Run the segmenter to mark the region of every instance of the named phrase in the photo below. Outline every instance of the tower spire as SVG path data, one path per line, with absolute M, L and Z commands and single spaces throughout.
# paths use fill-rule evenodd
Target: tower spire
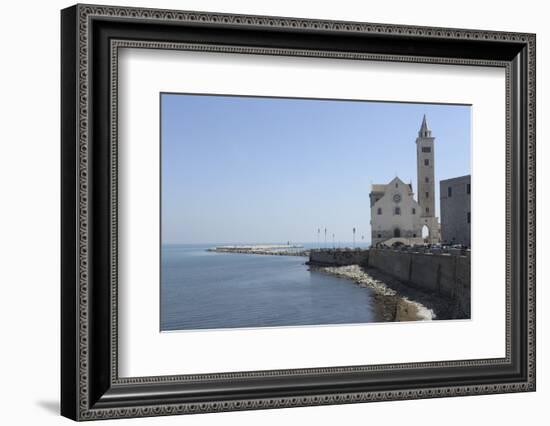
M 418 133 L 419 137 L 431 137 L 431 131 L 428 127 L 426 117 L 426 116 L 424 113 L 422 122 L 421 127 Z

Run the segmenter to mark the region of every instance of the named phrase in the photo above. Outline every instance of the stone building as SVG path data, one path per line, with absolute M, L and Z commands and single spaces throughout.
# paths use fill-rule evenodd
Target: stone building
M 394 239 L 409 244 L 425 242 L 430 243 L 436 243 L 440 241 L 439 224 L 435 215 L 434 144 L 435 139 L 432 135 L 424 115 L 416 140 L 417 152 L 417 176 L 418 200 L 414 199 L 412 184 L 406 184 L 397 177 L 387 184 L 373 184 L 370 195 L 371 217 L 371 241 L 373 245 Z
M 406 239 L 417 239 L 421 237 L 421 231 L 419 225 L 419 221 L 421 208 L 414 198 L 411 184 L 405 184 L 399 177 L 395 177 L 390 183 L 373 185 L 370 195 L 371 215 L 371 228 L 372 232 L 371 239 L 373 245 L 393 238 Z
M 442 242 L 446 244 L 460 244 L 471 247 L 471 179 L 470 175 L 463 176 L 440 181 L 440 198 L 441 220 L 441 234 Z

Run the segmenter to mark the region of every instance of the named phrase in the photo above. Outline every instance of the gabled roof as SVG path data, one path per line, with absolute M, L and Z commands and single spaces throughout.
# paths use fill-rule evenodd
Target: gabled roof
M 396 182 L 404 186 L 409 189 L 409 195 L 414 198 L 414 195 L 412 187 L 412 183 L 406 183 L 401 180 L 397 175 L 396 177 L 391 180 L 388 184 L 372 184 L 371 187 L 371 194 L 385 194 L 388 189 L 388 188 L 393 187 Z
M 371 193 L 384 193 L 390 185 L 393 185 L 395 181 L 399 182 L 399 184 L 407 186 L 412 189 L 412 188 L 411 184 L 406 184 L 397 176 L 391 180 L 388 184 L 372 184 L 371 187 Z
M 386 190 L 387 185 L 385 184 L 372 184 L 371 192 L 385 192 Z

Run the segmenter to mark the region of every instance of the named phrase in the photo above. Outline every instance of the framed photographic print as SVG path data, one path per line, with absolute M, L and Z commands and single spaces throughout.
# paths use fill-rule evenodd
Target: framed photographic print
M 61 414 L 75 420 L 133 417 L 529 391 L 535 391 L 535 35 L 502 32 L 84 5 L 62 10 L 62 373 Z

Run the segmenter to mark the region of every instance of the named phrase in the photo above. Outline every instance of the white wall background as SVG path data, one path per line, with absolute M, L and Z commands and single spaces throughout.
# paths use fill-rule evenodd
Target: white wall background
M 0 88 L 0 201 L 0 323 L 1 331 L 0 370 L 1 418 L 3 424 L 69 424 L 68 420 L 58 416 L 59 392 L 59 175 L 59 10 L 73 3 L 65 1 L 52 0 L 47 2 L 30 1 L 12 2 L 2 4 Z M 533 32 L 537 33 L 538 161 L 538 344 L 538 391 L 534 393 L 337 406 L 231 413 L 148 419 L 120 420 L 118 424 L 181 424 L 198 425 L 361 424 L 395 424 L 405 422 L 410 425 L 443 424 L 447 426 L 477 424 L 481 422 L 504 425 L 520 424 L 530 420 L 535 424 L 544 424 L 548 415 L 547 405 L 550 398 L 550 370 L 549 364 L 550 318 L 545 308 L 550 301 L 550 292 L 546 287 L 550 272 L 547 260 L 550 250 L 544 240 L 550 237 L 550 226 L 543 219 L 550 216 L 550 203 L 545 200 L 545 185 L 550 185 L 550 169 L 544 166 L 550 159 L 550 148 L 545 142 L 549 135 L 550 125 L 543 119 L 550 114 L 548 79 L 550 72 L 550 34 L 544 2 L 535 0 L 513 1 L 505 0 L 448 2 L 425 0 L 392 2 L 268 0 L 262 2 L 249 0 L 210 0 L 112 1 L 104 0 L 102 4 L 117 4 L 137 6 L 376 22 Z

